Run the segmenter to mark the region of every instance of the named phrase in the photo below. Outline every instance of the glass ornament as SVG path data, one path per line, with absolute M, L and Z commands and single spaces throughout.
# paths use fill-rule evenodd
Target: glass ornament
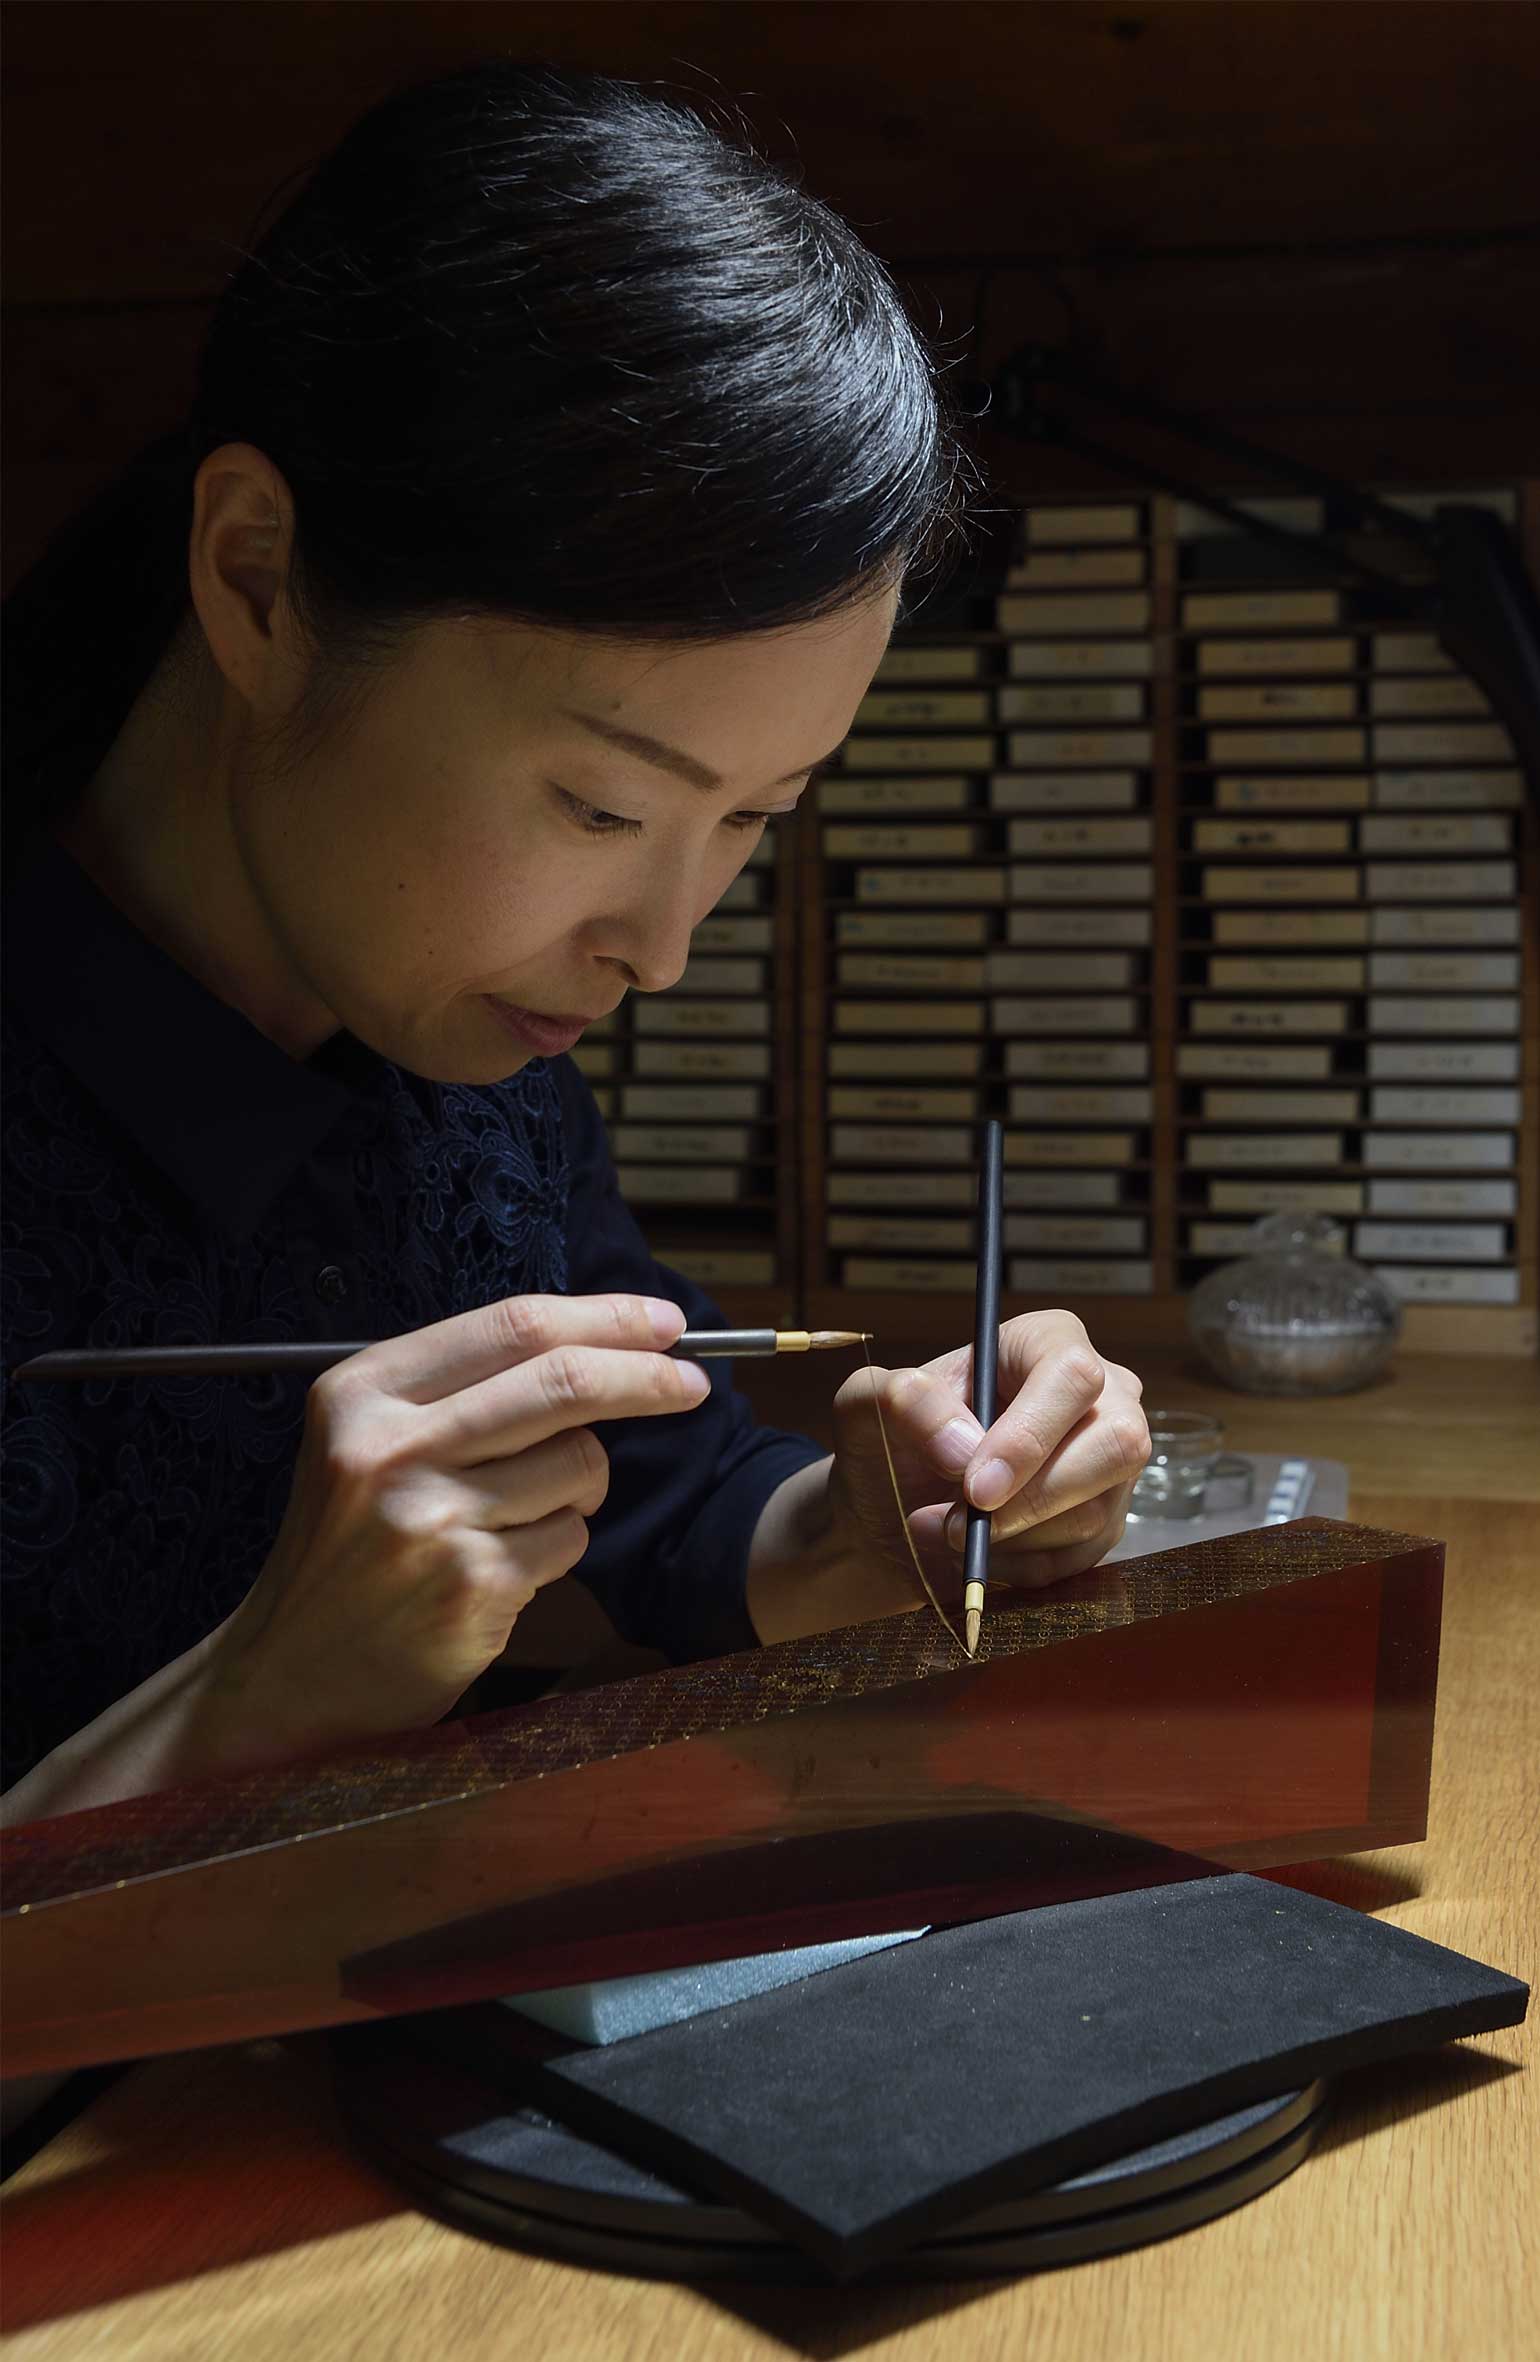
M 1250 1253 L 1209 1273 L 1192 1292 L 1188 1307 L 1189 1330 L 1204 1360 L 1221 1382 L 1248 1393 L 1301 1396 L 1347 1392 L 1367 1385 L 1384 1371 L 1402 1323 L 1399 1302 L 1380 1278 L 1344 1253 L 1341 1228 L 1324 1217 L 1278 1213 L 1265 1217 L 1253 1227 Z

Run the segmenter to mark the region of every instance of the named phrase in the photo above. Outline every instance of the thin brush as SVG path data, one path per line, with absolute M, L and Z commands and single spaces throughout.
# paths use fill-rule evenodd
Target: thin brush
M 60 1381 L 98 1378 L 289 1373 L 313 1377 L 367 1348 L 368 1342 L 305 1342 L 50 1351 L 19 1366 L 11 1373 L 15 1382 Z M 836 1350 L 867 1342 L 862 1332 L 765 1329 L 687 1331 L 666 1351 L 674 1358 L 758 1358 L 787 1353 Z

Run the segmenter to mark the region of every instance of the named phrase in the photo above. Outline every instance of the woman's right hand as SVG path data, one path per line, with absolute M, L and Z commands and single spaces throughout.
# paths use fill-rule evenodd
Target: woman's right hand
M 590 1421 L 681 1413 L 704 1401 L 710 1382 L 699 1366 L 664 1354 L 685 1327 L 682 1311 L 659 1298 L 518 1296 L 370 1346 L 333 1367 L 312 1384 L 290 1501 L 272 1552 L 244 1602 L 210 1640 L 201 1718 L 209 1756 L 230 1766 L 282 1758 L 440 1719 L 504 1647 L 516 1618 L 540 1587 L 571 1571 L 588 1546 L 587 1522 L 606 1497 L 609 1463 Z

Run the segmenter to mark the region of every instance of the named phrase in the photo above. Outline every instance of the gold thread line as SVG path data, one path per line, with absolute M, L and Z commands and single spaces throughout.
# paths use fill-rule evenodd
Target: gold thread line
M 912 1563 L 925 1596 L 948 1635 L 964 1656 L 968 1655 L 965 1644 L 951 1623 L 928 1579 L 913 1538 L 897 1478 L 895 1464 L 882 1411 L 875 1371 L 867 1340 L 863 1337 L 862 1344 L 867 1369 L 872 1378 L 872 1400 L 897 1513 Z

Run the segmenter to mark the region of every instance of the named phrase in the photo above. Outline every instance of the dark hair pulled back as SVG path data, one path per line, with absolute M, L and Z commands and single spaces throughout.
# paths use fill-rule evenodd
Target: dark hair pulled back
M 190 425 L 153 447 L 57 539 L 7 602 L 7 820 L 12 839 L 66 805 L 99 762 L 185 615 L 192 476 L 206 452 L 236 440 L 266 452 L 292 489 L 296 518 L 294 597 L 321 653 L 355 661 L 432 616 L 486 613 L 603 635 L 709 639 L 815 618 L 870 578 L 931 578 L 959 544 L 969 475 L 930 359 L 886 273 L 847 225 L 781 171 L 677 101 L 631 83 L 539 65 L 487 62 L 401 92 L 365 114 L 266 232 L 222 293 L 207 337 Z

